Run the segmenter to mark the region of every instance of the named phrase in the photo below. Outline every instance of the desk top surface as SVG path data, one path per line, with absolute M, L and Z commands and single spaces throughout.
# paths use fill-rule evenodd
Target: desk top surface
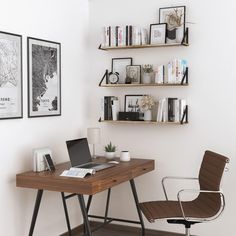
M 21 187 L 54 191 L 72 193 L 78 193 L 83 194 L 92 195 L 110 188 L 144 174 L 154 170 L 154 160 L 146 159 L 136 159 L 132 158 L 130 162 L 121 162 L 115 166 L 98 172 L 94 175 L 83 178 L 64 177 L 60 176 L 63 171 L 70 168 L 70 162 L 67 162 L 56 165 L 56 171 L 52 172 L 49 171 L 37 172 L 30 171 L 19 174 L 16 175 L 16 186 Z M 100 157 L 96 159 L 96 162 L 104 163 L 106 158 Z

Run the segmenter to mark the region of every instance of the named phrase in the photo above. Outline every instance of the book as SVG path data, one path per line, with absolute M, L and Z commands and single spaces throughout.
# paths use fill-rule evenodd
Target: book
M 118 98 L 114 96 L 105 96 L 104 99 L 104 111 L 103 109 L 104 116 L 104 120 L 111 120 L 113 119 L 112 112 L 112 105 L 114 100 L 118 100 Z
M 157 66 L 157 68 L 155 70 L 155 83 L 159 84 L 163 84 L 164 82 L 164 65 L 159 65 L 161 66 Z
M 175 114 L 176 116 L 175 111 L 175 101 L 179 99 L 176 98 L 169 98 L 167 99 L 168 103 L 168 121 L 170 122 L 174 122 L 175 120 Z
M 88 175 L 93 175 L 97 172 L 93 169 L 89 169 L 81 168 L 72 167 L 68 170 L 64 170 L 60 176 L 69 177 L 79 178 L 83 178 Z
M 143 45 L 149 44 L 148 43 L 148 30 L 145 28 L 141 28 L 141 32 L 140 30 L 141 36 L 141 40 L 140 44 Z

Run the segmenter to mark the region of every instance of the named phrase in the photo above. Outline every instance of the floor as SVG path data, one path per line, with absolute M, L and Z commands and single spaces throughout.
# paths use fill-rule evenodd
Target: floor
M 110 224 L 92 233 L 93 236 L 141 236 L 141 230 L 138 228 L 134 227 L 124 226 L 114 224 Z M 179 234 L 166 232 L 160 231 L 150 230 L 146 230 L 146 232 L 145 236 L 183 236 L 183 234 Z M 78 228 L 73 230 L 73 236 L 81 236 L 83 235 L 82 231 L 82 227 L 80 227 Z M 92 225 L 93 227 L 98 225 L 98 223 L 93 222 Z M 63 236 L 67 236 L 68 234 L 64 233 L 66 234 L 60 235 Z

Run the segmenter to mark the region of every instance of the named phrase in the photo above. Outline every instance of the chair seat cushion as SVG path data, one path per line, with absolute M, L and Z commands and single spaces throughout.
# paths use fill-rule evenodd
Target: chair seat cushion
M 183 218 L 182 212 L 178 201 L 152 201 L 148 202 L 140 203 L 140 208 L 143 213 L 148 220 L 150 222 L 154 222 L 156 218 L 157 219 L 168 219 Z M 207 218 L 212 217 L 217 213 L 219 209 L 214 208 L 209 205 L 203 204 L 203 202 L 202 201 L 194 200 L 195 201 L 183 202 L 184 213 L 185 211 L 185 217 L 198 218 Z

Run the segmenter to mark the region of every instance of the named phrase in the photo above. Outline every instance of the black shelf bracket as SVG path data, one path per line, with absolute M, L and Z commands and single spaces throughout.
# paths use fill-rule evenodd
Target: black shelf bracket
M 186 84 L 188 84 L 188 67 L 187 67 L 183 76 L 182 80 L 181 81 L 181 85 Z
M 106 51 L 102 46 L 102 44 L 100 44 L 98 48 L 100 50 Z
M 99 87 L 101 87 L 102 83 L 106 77 L 106 85 L 108 82 L 108 70 L 106 70 L 100 82 L 99 83 Z
M 185 108 L 185 110 L 184 110 L 182 118 L 180 123 L 182 124 L 187 123 L 188 123 L 188 105 L 186 105 Z
M 183 45 L 187 46 L 189 43 L 189 30 L 188 26 L 185 30 L 182 42 L 180 43 Z

